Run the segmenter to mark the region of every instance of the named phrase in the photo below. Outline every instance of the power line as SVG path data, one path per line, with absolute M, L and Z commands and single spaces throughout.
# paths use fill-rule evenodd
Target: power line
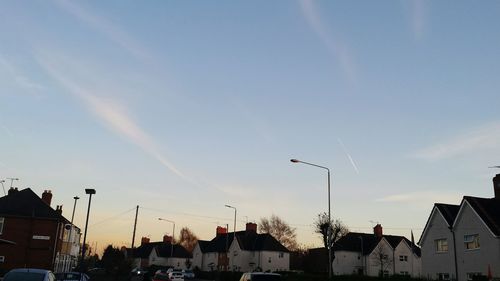
M 230 218 L 225 218 L 209 216 L 193 214 L 189 213 L 179 212 L 175 212 L 158 209 L 152 208 L 140 207 L 141 209 L 158 212 L 163 213 L 170 213 L 182 215 L 187 216 L 203 218 L 210 219 L 215 219 L 219 220 L 232 221 L 232 219 Z

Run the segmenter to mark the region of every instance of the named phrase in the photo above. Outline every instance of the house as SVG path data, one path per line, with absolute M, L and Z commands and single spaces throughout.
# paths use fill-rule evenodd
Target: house
M 355 274 L 371 276 L 390 275 L 398 274 L 401 275 L 408 275 L 416 278 L 421 276 L 421 267 L 420 248 L 403 236 L 388 235 L 384 235 L 382 226 L 378 223 L 374 228 L 373 234 L 369 233 L 361 233 L 351 232 L 337 241 L 333 247 L 333 253 L 334 257 L 333 264 L 333 271 L 335 275 L 350 275 Z
M 246 223 L 246 231 L 239 231 L 235 233 L 228 233 L 226 228 L 217 227 L 216 237 L 210 241 L 205 241 L 199 240 L 193 251 L 193 265 L 203 271 L 221 270 L 222 271 L 231 270 L 243 272 L 259 270 L 264 271 L 288 271 L 290 262 L 290 254 L 288 250 L 272 236 L 267 233 L 257 234 L 257 224 L 253 223 Z
M 44 191 L 41 198 L 29 188 L 21 190 L 11 188 L 6 196 L 0 197 L 0 240 L 7 242 L 0 244 L 0 269 L 4 271 L 20 267 L 30 267 L 48 269 L 56 271 L 68 270 L 76 265 L 79 249 L 80 229 L 71 224 L 67 219 L 62 216 L 62 206 L 57 206 L 55 210 L 51 207 L 52 194 L 49 190 Z M 71 229 L 72 235 L 68 235 Z
M 487 276 L 496 278 L 500 277 L 500 173 L 493 178 L 494 198 L 484 198 L 464 196 L 460 205 L 441 204 L 436 203 L 431 212 L 419 242 L 422 248 L 422 262 L 423 276 L 429 279 L 466 281 L 471 280 L 477 275 Z
M 125 250 L 127 256 L 133 259 L 133 267 L 140 268 L 146 268 L 153 265 L 166 267 L 170 267 L 182 269 L 187 269 L 191 268 L 192 262 L 192 255 L 182 246 L 178 244 L 172 244 L 172 236 L 165 235 L 162 242 L 150 242 L 150 239 L 146 237 L 142 237 L 141 244 L 138 248 L 134 248 L 132 252 L 131 248 Z

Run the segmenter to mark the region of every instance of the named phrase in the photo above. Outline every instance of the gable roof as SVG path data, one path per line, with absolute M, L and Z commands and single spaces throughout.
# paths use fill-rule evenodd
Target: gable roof
M 447 222 L 448 226 L 452 226 L 460 208 L 460 206 L 458 205 L 447 204 L 439 203 L 435 203 L 435 207 L 438 209 L 445 220 Z
M 452 227 L 460 209 L 460 205 L 456 205 L 440 203 L 435 203 L 426 223 L 418 242 L 416 243 L 420 246 L 426 234 L 429 227 L 430 227 L 430 222 L 437 210 L 445 222 L 448 226 L 448 227 Z
M 463 200 L 461 205 L 463 206 L 466 201 L 477 214 L 494 236 L 499 237 L 500 235 L 500 200 L 493 198 L 483 198 L 467 196 L 464 196 Z M 458 213 L 454 223 L 455 224 L 458 217 Z
M 267 233 L 258 234 L 251 231 L 236 231 L 236 240 L 240 248 L 247 251 L 268 251 L 289 252 L 289 250 L 285 247 L 271 235 Z M 203 253 L 214 252 L 225 253 L 232 243 L 234 238 L 234 232 L 231 232 L 218 235 L 210 241 L 199 240 L 198 243 L 202 252 Z
M 127 254 L 133 253 L 133 258 L 137 258 L 146 259 L 150 257 L 151 251 L 155 250 L 158 256 L 167 258 L 171 256 L 171 244 L 165 242 L 159 241 L 161 242 L 155 242 L 145 243 L 138 247 L 131 250 L 130 248 L 126 248 Z M 174 244 L 173 253 L 173 258 L 192 258 L 192 255 L 182 246 L 178 244 Z
M 59 219 L 64 220 L 65 224 L 70 222 L 59 213 L 48 205 L 36 194 L 29 188 L 27 188 L 19 191 L 13 191 L 9 194 L 0 198 L 0 215 L 7 215 L 23 217 L 31 217 L 47 219 L 52 219 L 57 220 Z
M 161 243 L 161 244 L 154 247 L 158 256 L 161 257 L 167 258 L 171 257 L 178 258 L 192 258 L 192 254 L 191 254 L 182 246 L 178 244 L 174 244 L 173 247 L 173 251 L 172 248 L 172 244 L 168 243 Z
M 349 232 L 348 234 L 338 240 L 333 246 L 333 251 L 341 251 L 362 252 L 363 255 L 367 255 L 371 253 L 377 246 L 382 239 L 385 239 L 394 250 L 403 240 L 404 240 L 411 249 L 413 243 L 403 236 L 387 235 L 383 235 L 382 238 L 379 238 L 373 234 L 369 233 L 365 233 Z M 420 249 L 417 245 L 413 244 L 413 249 L 414 254 L 420 257 L 421 253 Z

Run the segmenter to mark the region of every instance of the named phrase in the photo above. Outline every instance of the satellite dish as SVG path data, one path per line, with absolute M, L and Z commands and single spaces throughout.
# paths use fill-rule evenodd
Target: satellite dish
M 72 226 L 71 224 L 65 224 L 64 228 L 67 230 L 70 230 Z
M 500 168 L 500 166 L 489 166 L 491 167 L 487 167 L 490 168 Z

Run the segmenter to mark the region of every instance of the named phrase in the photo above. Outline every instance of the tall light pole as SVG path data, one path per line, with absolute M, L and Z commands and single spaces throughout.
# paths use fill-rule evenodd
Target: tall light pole
M 93 194 L 96 194 L 96 190 L 94 189 L 85 189 L 85 193 L 89 195 L 89 200 L 87 212 L 85 227 L 83 243 L 82 249 L 81 266 L 80 271 L 83 272 L 83 265 L 86 249 L 86 239 L 88 224 L 89 216 L 90 212 L 91 200 Z
M 172 267 L 173 265 L 173 244 L 175 237 L 175 222 L 167 219 L 159 218 L 157 219 L 161 221 L 166 221 L 172 223 L 173 225 L 172 237 L 171 246 L 171 253 Z
M 297 159 L 291 159 L 290 161 L 293 163 L 300 163 L 320 168 L 324 169 L 327 171 L 328 183 L 328 221 L 329 225 L 327 233 L 327 237 L 328 259 L 328 267 L 329 277 L 331 280 L 332 276 L 332 269 L 331 242 L 331 234 L 332 228 L 331 230 L 332 225 L 331 218 L 331 213 L 330 192 L 330 169 L 324 166 L 302 161 Z
M 79 199 L 81 199 L 77 196 L 76 196 L 72 198 L 74 199 L 74 205 L 72 213 L 71 222 L 70 221 L 71 226 L 68 237 L 68 244 L 70 247 L 70 255 L 72 250 L 74 241 L 73 242 L 71 235 L 72 237 L 72 231 L 74 227 L 73 222 L 75 211 L 78 198 Z M 71 271 L 71 268 L 70 269 Z
M 233 237 L 233 242 L 236 241 L 236 236 L 235 238 L 236 230 L 236 221 L 237 209 L 234 207 L 229 205 L 225 205 L 225 207 L 234 209 L 234 220 Z M 233 258 L 231 258 L 232 270 L 234 270 L 234 266 L 233 265 L 234 263 Z M 226 252 L 227 256 L 229 256 L 229 252 Z

